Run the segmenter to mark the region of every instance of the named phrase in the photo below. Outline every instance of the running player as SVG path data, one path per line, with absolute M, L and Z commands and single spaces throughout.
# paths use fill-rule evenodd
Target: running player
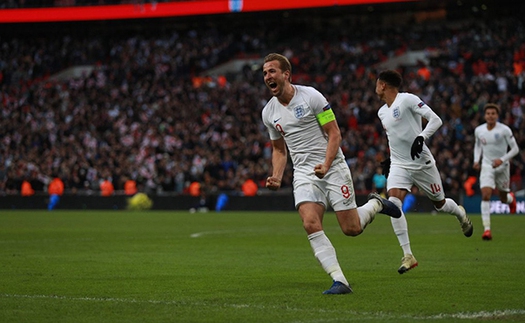
M 463 233 L 467 238 L 473 234 L 473 226 L 463 207 L 458 205 L 453 199 L 445 197 L 440 174 L 436 166 L 434 158 L 424 141 L 434 134 L 437 129 L 442 125 L 441 119 L 433 112 L 431 108 L 416 95 L 404 92 L 399 92 L 402 82 L 402 77 L 397 71 L 387 70 L 380 73 L 376 82 L 375 92 L 385 104 L 378 110 L 378 114 L 387 135 L 390 151 L 390 158 L 384 163 L 387 180 L 387 193 L 390 200 L 402 210 L 403 201 L 415 184 L 432 202 L 437 211 L 454 215 L 460 223 Z M 418 263 L 412 252 L 408 232 L 407 221 L 404 212 L 400 218 L 391 219 L 393 228 L 404 254 L 398 272 L 402 274 L 416 267 Z M 422 129 L 422 118 L 428 120 L 426 127 Z
M 331 276 L 334 284 L 323 294 L 347 294 L 352 292 L 351 286 L 343 273 L 337 258 L 335 249 L 323 230 L 323 219 L 326 209 L 331 206 L 335 212 L 339 224 L 344 234 L 350 236 L 356 236 L 362 233 L 366 226 L 373 221 L 376 213 L 383 213 L 393 217 L 401 217 L 401 212 L 396 206 L 376 193 L 370 193 L 368 203 L 357 208 L 351 174 L 340 147 L 342 137 L 334 114 L 329 103 L 321 93 L 312 87 L 291 84 L 292 67 L 288 59 L 283 55 L 272 53 L 265 57 L 263 68 L 264 81 L 273 96 L 262 110 L 262 119 L 269 132 L 272 145 L 272 174 L 267 178 L 266 187 L 271 190 L 279 190 L 287 161 L 289 151 L 294 170 L 293 186 L 295 203 L 315 256 L 327 274 Z
M 511 130 L 508 126 L 498 121 L 500 110 L 498 105 L 491 103 L 487 103 L 484 108 L 484 116 L 486 123 L 479 125 L 475 130 L 474 164 L 473 169 L 480 171 L 480 185 L 482 198 L 481 205 L 481 211 L 482 223 L 484 227 L 483 240 L 492 240 L 490 214 L 490 199 L 494 189 L 498 189 L 500 201 L 509 205 L 510 213 L 516 213 L 516 199 L 514 194 L 510 189 L 509 185 L 510 179 L 510 165 L 509 160 L 518 154 L 519 148 Z

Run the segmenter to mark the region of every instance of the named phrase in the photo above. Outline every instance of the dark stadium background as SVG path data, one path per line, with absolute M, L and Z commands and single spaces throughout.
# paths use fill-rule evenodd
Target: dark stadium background
M 464 203 L 470 212 L 479 212 L 479 191 L 472 197 L 466 196 L 463 184 L 469 176 L 477 176 L 471 171 L 472 147 L 472 127 L 481 121 L 476 101 L 485 90 L 503 106 L 505 122 L 511 124 L 520 147 L 525 147 L 525 130 L 523 115 L 525 105 L 524 74 L 508 77 L 508 92 L 498 93 L 496 80 L 482 81 L 472 88 L 453 72 L 456 64 L 462 60 L 453 54 L 469 52 L 469 62 L 484 61 L 495 79 L 498 73 L 512 73 L 512 62 L 519 53 L 525 54 L 524 6 L 511 1 L 416 1 L 218 14 L 186 15 L 158 18 L 79 21 L 7 23 L 0 18 L 0 39 L 2 111 L 0 138 L 0 208 L 33 209 L 45 208 L 48 200 L 45 186 L 52 176 L 59 175 L 66 183 L 66 192 L 58 208 L 125 209 L 127 197 L 123 192 L 123 177 L 136 178 L 140 190 L 151 196 L 157 209 L 187 209 L 199 203 L 199 197 L 188 196 L 187 187 L 192 180 L 202 182 L 207 191 L 206 204 L 213 208 L 218 195 L 226 192 L 230 197 L 229 209 L 292 209 L 289 177 L 282 193 L 268 193 L 260 184 L 268 173 L 269 159 L 264 155 L 266 144 L 258 118 L 262 103 L 268 96 L 263 87 L 258 62 L 269 51 L 291 51 L 294 55 L 294 82 L 318 85 L 339 110 L 338 119 L 346 133 L 344 150 L 350 164 L 358 193 L 358 205 L 372 188 L 370 180 L 378 163 L 385 155 L 384 133 L 378 128 L 375 111 L 380 105 L 375 98 L 362 99 L 351 109 L 341 103 L 365 97 L 371 82 L 361 74 L 378 70 L 390 58 L 412 51 L 432 52 L 427 62 L 403 63 L 397 66 L 404 72 L 407 89 L 417 88 L 422 91 L 430 85 L 418 79 L 418 70 L 425 65 L 433 71 L 441 71 L 433 86 L 449 87 L 440 98 L 442 105 L 433 97 L 430 104 L 444 120 L 447 131 L 429 141 L 442 172 L 446 192 Z M 137 74 L 131 79 L 152 82 L 154 75 L 168 73 L 160 85 L 140 95 L 146 107 L 134 106 L 132 119 L 143 124 L 137 135 L 141 137 L 161 120 L 167 126 L 188 128 L 179 148 L 140 151 L 110 145 L 123 139 L 113 128 L 115 119 L 101 120 L 103 110 L 112 110 L 115 104 L 123 104 L 121 97 L 111 102 L 111 93 L 63 90 L 72 83 L 60 73 L 76 66 L 89 66 L 106 71 L 116 68 L 122 73 Z M 37 9 L 95 7 L 102 12 L 109 5 L 151 5 L 151 1 L 12 1 L 0 2 L 0 16 L 12 18 L 14 13 L 30 10 L 37 18 L 44 14 Z M 119 61 L 123 56 L 133 62 L 133 52 L 119 57 L 110 52 L 127 47 L 139 51 L 160 50 L 173 36 L 183 39 L 185 57 L 169 57 L 168 52 L 159 54 L 169 61 L 179 59 L 175 73 L 173 63 L 147 62 L 146 67 Z M 85 170 L 72 167 L 74 157 L 88 142 L 67 143 L 69 136 L 77 137 L 89 132 L 99 146 L 110 148 L 95 151 L 95 156 L 84 156 Z M 60 113 L 60 95 L 83 97 L 82 117 L 68 116 L 69 107 Z M 512 161 L 513 189 L 523 194 L 524 150 Z M 190 173 L 194 155 L 210 156 L 210 152 L 219 157 L 215 169 Z M 160 116 L 151 111 L 151 104 L 176 87 L 179 103 L 165 108 Z M 215 127 L 218 133 L 229 134 L 233 142 L 226 148 L 201 137 Z M 253 178 L 261 186 L 257 197 L 244 197 L 239 186 L 245 178 Z M 105 177 L 111 178 L 117 192 L 113 197 L 101 198 L 97 182 Z M 342 43 L 352 46 L 365 43 L 364 53 L 349 56 L 329 48 Z M 115 162 L 120 159 L 141 153 L 154 165 L 149 173 L 145 164 Z M 23 179 L 30 180 L 36 192 L 32 197 L 20 197 L 20 186 Z M 98 173 L 91 181 L 84 179 L 76 188 L 71 173 Z M 234 175 L 220 174 L 218 168 L 232 168 L 225 163 L 229 154 L 235 167 Z M 429 211 L 431 207 L 424 198 L 418 200 L 416 211 Z M 59 136 L 54 145 L 47 140 L 54 126 Z M 225 105 L 231 105 L 225 113 L 214 119 L 214 109 L 220 109 Z M 176 172 L 185 172 L 185 179 L 176 186 Z M 458 91 L 466 92 L 459 103 L 453 100 Z M 66 119 L 81 126 L 69 128 L 62 123 Z M 340 66 L 353 69 L 351 74 L 341 73 Z M 525 203 L 522 196 L 518 208 L 524 213 Z M 39 124 L 45 120 L 53 120 L 48 128 Z M 93 82 L 97 82 L 96 75 L 83 75 Z M 358 109 L 357 120 L 351 120 L 352 111 Z M 98 97 L 108 96 L 107 106 Z M 60 116 L 41 116 L 51 111 Z M 188 2 L 194 4 L 210 2 L 197 0 Z M 12 143 L 17 136 L 21 138 L 19 144 Z M 225 79 L 228 84 L 227 88 L 220 88 Z M 240 69 L 233 62 L 244 62 Z M 54 86 L 62 87 L 62 91 L 53 91 Z M 124 76 L 106 72 L 116 78 Z M 205 105 L 193 104 L 200 99 Z M 156 1 L 160 5 L 171 1 Z M 60 160 L 70 160 L 62 166 Z M 190 132 L 201 128 L 201 133 Z

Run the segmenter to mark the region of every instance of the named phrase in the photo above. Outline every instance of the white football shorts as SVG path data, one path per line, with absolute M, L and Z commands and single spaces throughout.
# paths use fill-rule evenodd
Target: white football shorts
M 327 175 L 322 179 L 317 178 L 314 173 L 313 168 L 307 172 L 295 170 L 293 183 L 294 189 L 294 194 L 295 206 L 297 209 L 299 205 L 305 202 L 313 202 L 322 204 L 326 207 L 331 206 L 334 211 L 339 211 L 357 208 L 353 183 L 350 170 L 345 161 L 332 164 L 332 165 Z
M 426 194 L 429 199 L 433 201 L 440 201 L 445 199 L 445 195 L 440 174 L 435 164 L 432 164 L 425 168 L 417 170 L 407 169 L 397 166 L 391 166 L 389 175 L 387 181 L 387 191 L 392 188 L 397 188 L 404 189 L 411 191 L 413 185 L 415 185 Z
M 493 189 L 497 188 L 499 191 L 510 192 L 510 185 L 509 187 L 510 179 L 510 165 L 511 164 L 507 163 L 495 169 L 490 165 L 486 166 L 482 165 L 480 173 L 480 188 L 489 187 Z

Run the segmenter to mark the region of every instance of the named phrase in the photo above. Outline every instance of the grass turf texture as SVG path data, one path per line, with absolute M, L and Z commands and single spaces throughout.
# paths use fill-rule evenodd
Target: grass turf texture
M 387 217 L 380 214 L 360 237 L 345 237 L 340 231 L 333 213 L 325 215 L 325 230 L 336 248 L 341 265 L 354 290 L 352 295 L 321 295 L 332 284 L 313 256 L 297 212 L 242 212 L 200 213 L 152 211 L 142 212 L 114 211 L 2 211 L 0 215 L 0 322 L 363 322 L 472 322 L 476 321 L 525 322 L 525 216 L 492 216 L 494 241 L 481 241 L 482 229 L 480 215 L 471 215 L 475 228 L 473 237 L 465 239 L 455 218 L 447 215 L 409 214 L 408 219 L 413 251 L 420 266 L 403 275 L 397 273 L 402 253 Z

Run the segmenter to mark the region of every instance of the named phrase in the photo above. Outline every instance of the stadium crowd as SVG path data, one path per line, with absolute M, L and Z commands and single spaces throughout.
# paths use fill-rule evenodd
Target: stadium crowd
M 66 193 L 98 192 L 101 181 L 108 178 L 119 192 L 129 177 L 137 182 L 141 191 L 160 194 L 165 193 L 184 194 L 191 182 L 201 182 L 208 192 L 240 193 L 244 180 L 252 179 L 262 187 L 269 172 L 271 151 L 268 138 L 260 117 L 261 109 L 270 96 L 263 83 L 260 68 L 247 67 L 239 74 L 204 78 L 207 70 L 233 58 L 246 57 L 261 57 L 270 52 L 284 53 L 292 61 L 294 83 L 311 84 L 327 96 L 338 118 L 343 136 L 342 147 L 353 175 L 356 190 L 363 193 L 373 189 L 372 178 L 380 161 L 388 156 L 388 143 L 376 113 L 381 104 L 374 93 L 378 64 L 410 50 L 427 50 L 432 56 L 430 63 L 399 67 L 405 79 L 404 89 L 424 98 L 445 123 L 427 143 L 436 157 L 447 193 L 460 194 L 472 168 L 474 128 L 483 121 L 481 111 L 488 101 L 502 106 L 502 121 L 511 127 L 520 147 L 525 147 L 525 27 L 522 20 L 510 17 L 496 19 L 456 21 L 445 25 L 432 23 L 384 25 L 355 21 L 343 28 L 321 20 L 316 24 L 279 25 L 263 22 L 240 29 L 227 30 L 214 26 L 159 33 L 128 36 L 102 35 L 69 36 L 65 34 L 28 37 L 5 37 L 0 40 L 0 97 L 2 117 L 0 121 L 0 194 L 19 194 L 22 181 L 28 180 L 36 192 L 45 192 L 51 179 L 57 176 L 64 181 Z M 524 184 L 525 149 L 512 162 L 512 190 L 522 189 Z M 95 67 L 91 73 L 69 80 L 53 79 L 52 75 L 68 67 L 89 64 Z M 283 187 L 291 187 L 291 171 L 286 171 Z

